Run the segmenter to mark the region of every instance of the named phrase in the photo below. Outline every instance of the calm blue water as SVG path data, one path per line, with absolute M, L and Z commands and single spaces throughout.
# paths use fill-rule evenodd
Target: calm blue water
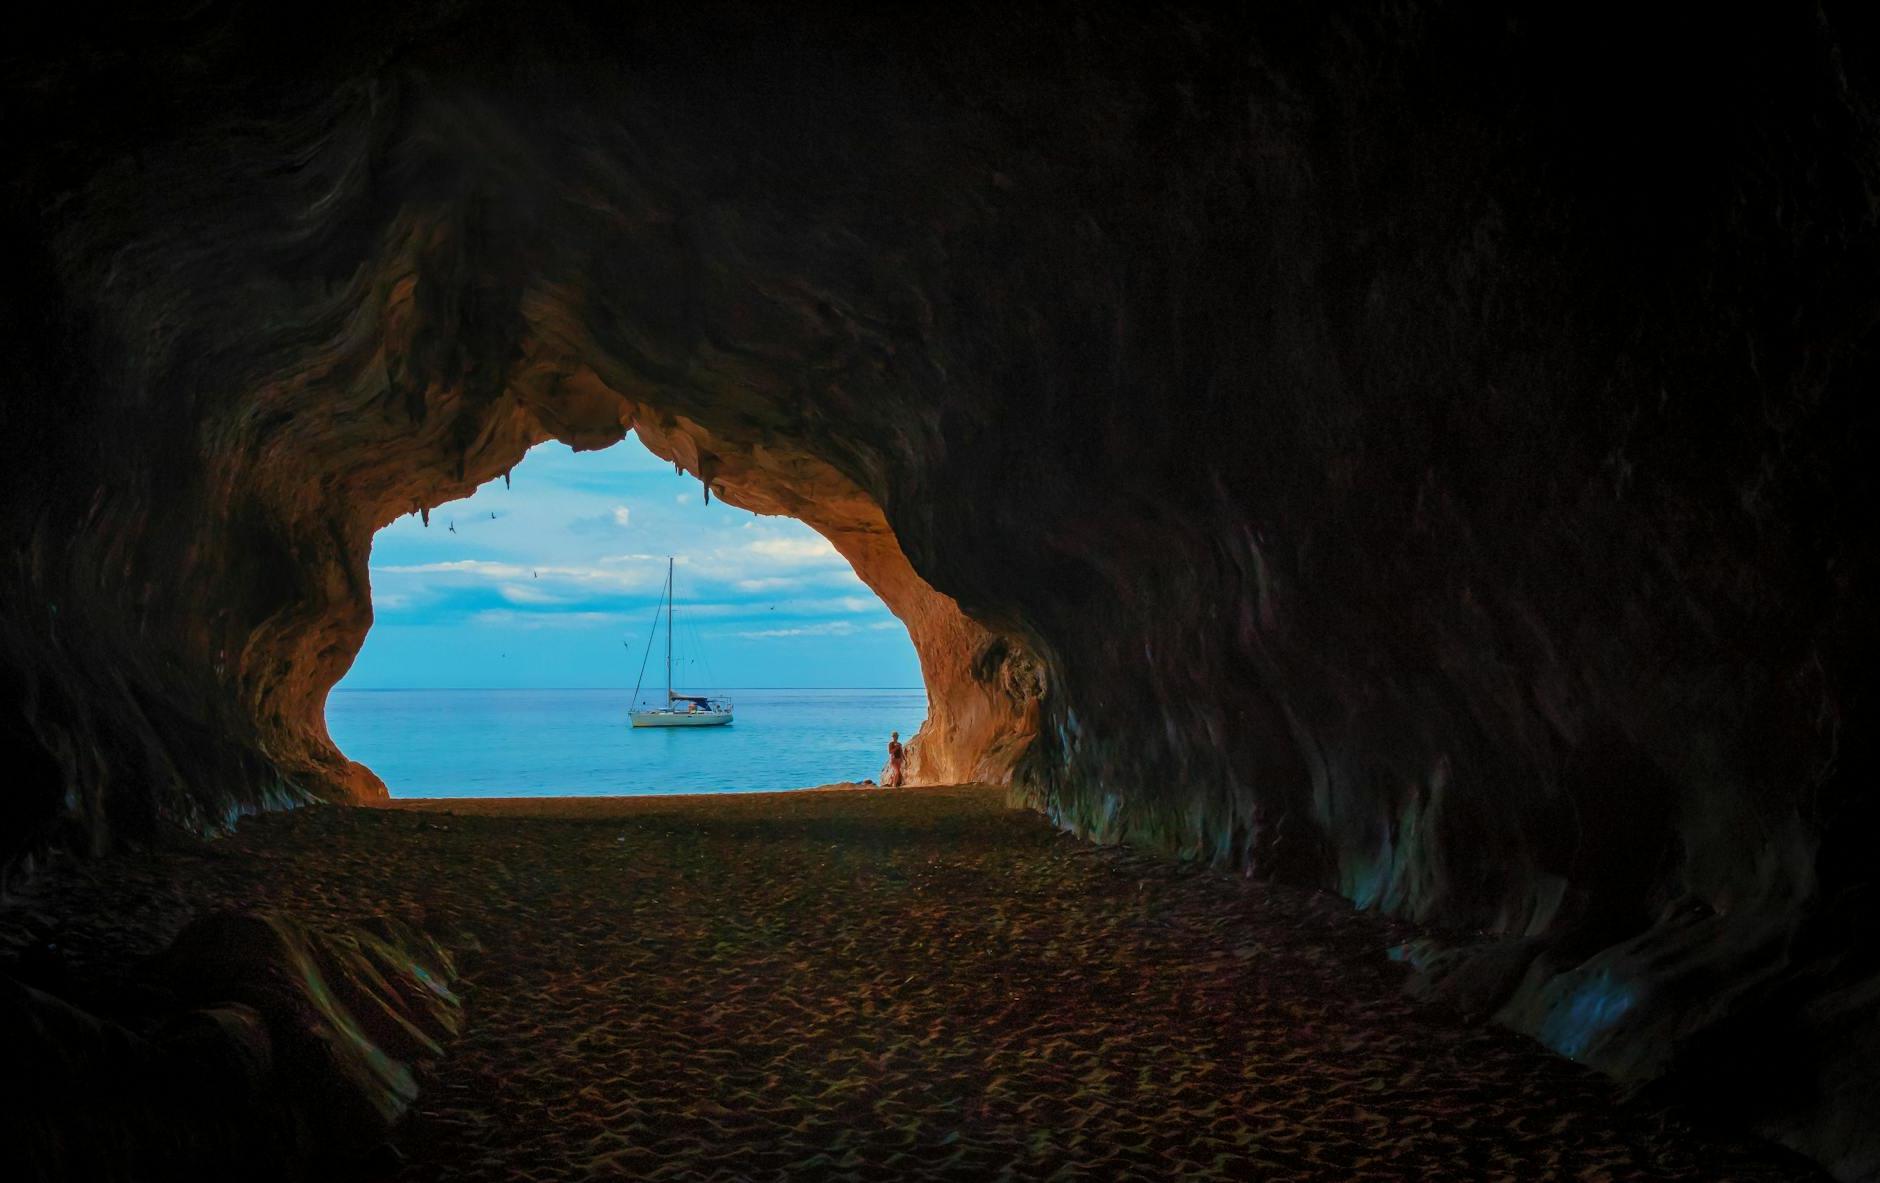
M 768 791 L 879 777 L 891 730 L 909 739 L 925 717 L 927 704 L 924 690 L 730 690 L 736 721 L 721 728 L 632 729 L 628 726 L 629 690 L 335 690 L 328 699 L 329 733 L 344 753 L 370 767 L 385 781 L 393 797 L 595 795 Z

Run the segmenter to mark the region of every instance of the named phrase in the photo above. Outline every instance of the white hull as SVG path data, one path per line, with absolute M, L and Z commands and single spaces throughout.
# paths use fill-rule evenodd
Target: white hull
M 656 710 L 631 712 L 631 725 L 636 728 L 645 727 L 699 727 L 725 725 L 732 722 L 733 716 L 731 711 L 697 711 L 693 712 Z

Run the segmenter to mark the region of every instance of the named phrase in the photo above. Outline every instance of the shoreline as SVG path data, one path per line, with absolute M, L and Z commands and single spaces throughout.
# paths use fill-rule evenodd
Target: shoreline
M 462 812 L 492 814 L 525 813 L 531 804 L 577 809 L 580 802 L 706 801 L 724 798 L 791 798 L 806 794 L 851 794 L 861 792 L 901 793 L 960 786 L 905 786 L 895 789 L 886 789 L 871 781 L 856 782 L 835 782 L 790 789 L 653 792 L 647 793 L 508 795 L 464 797 L 394 797 L 362 804 L 366 808 L 453 811 L 446 806 L 464 806 Z

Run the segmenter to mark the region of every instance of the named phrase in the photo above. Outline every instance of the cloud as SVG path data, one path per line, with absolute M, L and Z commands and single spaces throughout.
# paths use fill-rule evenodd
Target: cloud
M 849 620 L 835 620 L 770 628 L 734 631 L 727 634 L 734 637 L 754 639 L 808 636 L 847 636 L 866 631 L 879 631 L 904 628 L 898 619 L 862 623 Z
M 523 605 L 553 605 L 567 603 L 566 599 L 543 590 L 539 587 L 520 584 L 504 584 L 498 590 L 498 594 L 505 600 L 511 603 Z
M 801 538 L 772 532 L 736 545 L 696 548 L 678 558 L 687 577 L 681 586 L 695 589 L 703 582 L 750 594 L 793 590 L 801 592 L 814 586 L 865 589 L 848 563 L 825 538 L 805 531 Z
M 601 625 L 618 626 L 627 619 L 620 613 L 594 611 L 572 612 L 529 612 L 498 608 L 492 608 L 473 613 L 469 619 L 472 624 L 484 627 L 531 629 L 596 627 Z
M 853 634 L 858 631 L 857 626 L 851 621 L 830 621 L 815 624 L 791 627 L 733 632 L 733 636 L 752 639 L 806 636 L 840 636 Z
M 632 515 L 630 507 L 623 505 L 616 505 L 605 512 L 578 517 L 569 522 L 567 528 L 570 533 L 577 534 L 606 533 L 629 527 Z
M 395 565 L 373 568 L 374 572 L 402 574 L 463 574 L 495 579 L 505 579 L 528 575 L 531 569 L 512 563 L 504 563 L 482 560 L 454 560 L 406 565 Z
M 676 603 L 681 616 L 706 617 L 748 617 L 760 614 L 794 618 L 840 615 L 868 615 L 883 611 L 883 606 L 877 601 L 851 596 L 844 597 L 783 599 L 775 602 L 714 599 L 691 601 L 681 598 Z
M 809 537 L 768 537 L 749 542 L 743 549 L 754 555 L 791 563 L 846 563 L 832 544 L 819 534 Z
M 730 636 L 755 639 L 806 636 L 847 636 L 866 631 L 879 631 L 904 629 L 902 622 L 893 618 L 862 623 L 849 620 L 822 621 L 806 624 L 729 632 Z
M 523 580 L 572 583 L 588 590 L 607 592 L 632 592 L 658 586 L 663 580 L 663 572 L 621 565 L 553 565 L 527 566 L 517 563 L 486 560 L 453 560 L 438 562 L 378 567 L 373 569 L 374 574 L 443 576 L 457 582 L 506 584 Z

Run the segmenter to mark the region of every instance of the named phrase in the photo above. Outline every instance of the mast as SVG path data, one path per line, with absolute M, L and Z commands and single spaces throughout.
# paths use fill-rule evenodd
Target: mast
M 666 661 L 668 704 L 669 709 L 673 700 L 672 673 L 672 643 L 673 621 L 673 557 L 669 555 L 669 567 L 667 592 L 668 598 L 668 631 L 666 651 Z

